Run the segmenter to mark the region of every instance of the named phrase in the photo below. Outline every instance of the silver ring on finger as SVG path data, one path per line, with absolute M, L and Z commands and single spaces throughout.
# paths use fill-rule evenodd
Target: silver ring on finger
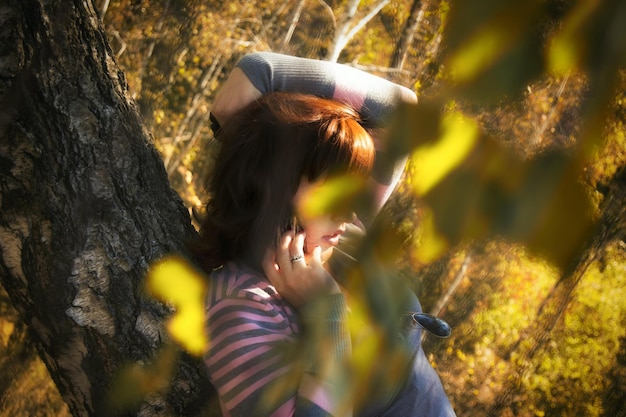
M 301 260 L 305 257 L 302 255 L 295 255 L 290 258 L 290 262 L 293 263 Z

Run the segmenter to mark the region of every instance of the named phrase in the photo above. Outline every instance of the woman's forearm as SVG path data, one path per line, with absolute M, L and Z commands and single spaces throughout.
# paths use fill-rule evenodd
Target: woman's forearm
M 276 91 L 305 93 L 338 100 L 350 105 L 356 109 L 369 127 L 378 127 L 386 125 L 391 114 L 400 102 L 416 103 L 417 98 L 414 92 L 405 87 L 347 65 L 268 52 L 260 52 L 246 55 L 236 66 L 243 71 L 256 90 L 263 94 Z

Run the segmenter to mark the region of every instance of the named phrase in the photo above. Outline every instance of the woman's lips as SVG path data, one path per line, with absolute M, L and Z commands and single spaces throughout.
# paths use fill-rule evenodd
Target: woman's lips
M 331 245 L 334 246 L 338 245 L 341 235 L 345 232 L 342 230 L 337 230 L 337 231 L 331 234 L 323 236 L 323 239 Z

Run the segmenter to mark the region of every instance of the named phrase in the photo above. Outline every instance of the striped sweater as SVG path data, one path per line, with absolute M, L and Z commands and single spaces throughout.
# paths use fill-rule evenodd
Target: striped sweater
M 342 384 L 335 384 L 321 368 L 331 362 L 330 368 L 341 369 L 352 352 L 350 334 L 347 328 L 347 307 L 343 295 L 334 295 L 323 301 L 325 309 L 306 309 L 298 313 L 281 297 L 262 274 L 230 262 L 212 274 L 207 303 L 207 329 L 210 339 L 209 348 L 205 355 L 209 378 L 217 391 L 224 417 L 239 416 L 246 417 L 277 416 L 327 417 L 350 414 L 337 410 L 342 405 Z M 405 368 L 406 374 L 395 383 L 396 388 L 381 387 L 376 379 L 369 381 L 371 388 L 370 395 L 356 407 L 355 414 L 361 417 L 454 417 L 455 415 L 438 376 L 427 359 L 421 346 L 421 328 L 413 323 L 402 322 L 398 329 L 398 338 L 411 354 Z M 403 311 L 420 313 L 421 307 L 413 292 L 407 289 L 401 302 Z M 309 337 L 309 328 L 313 322 L 325 324 L 325 339 L 317 332 Z M 381 358 L 383 368 L 387 360 Z
M 350 353 L 350 337 L 345 325 L 346 307 L 343 296 L 335 295 L 328 298 L 324 317 L 299 316 L 266 279 L 256 271 L 230 263 L 212 274 L 207 306 L 207 322 L 210 345 L 205 357 L 209 378 L 217 390 L 224 416 L 334 416 L 336 407 L 332 397 L 337 391 L 331 382 L 320 379 L 317 367 L 321 361 L 328 357 L 328 352 L 317 352 L 326 354 L 325 358 L 308 357 L 308 363 L 298 364 L 293 360 L 295 349 L 299 349 L 300 333 L 308 320 L 322 321 L 327 324 L 332 357 L 339 362 Z

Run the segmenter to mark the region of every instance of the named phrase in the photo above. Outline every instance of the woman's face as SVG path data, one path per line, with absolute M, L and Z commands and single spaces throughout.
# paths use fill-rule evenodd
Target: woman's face
M 312 183 L 305 178 L 303 178 L 294 197 L 293 203 L 299 218 L 300 224 L 305 233 L 304 254 L 310 254 L 316 246 L 320 246 L 322 251 L 321 258 L 323 262 L 327 261 L 333 253 L 334 247 L 338 245 L 341 235 L 346 231 L 346 223 L 354 220 L 351 218 L 344 218 L 328 214 L 311 217 L 302 214 L 307 212 L 303 208 L 304 200 L 310 198 L 314 199 L 316 191 L 323 182 L 323 179 Z

